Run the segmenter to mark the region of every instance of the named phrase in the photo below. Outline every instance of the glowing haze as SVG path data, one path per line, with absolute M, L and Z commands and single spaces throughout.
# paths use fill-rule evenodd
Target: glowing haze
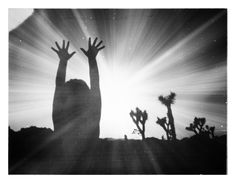
M 165 134 L 161 127 L 156 124 L 156 118 L 166 116 L 166 108 L 158 100 L 159 95 L 168 95 L 171 90 L 177 94 L 176 102 L 172 107 L 175 120 L 177 139 L 193 134 L 184 129 L 196 117 L 206 117 L 207 123 L 216 127 L 216 134 L 226 133 L 226 125 L 227 73 L 226 67 L 227 33 L 227 10 L 114 10 L 37 10 L 20 26 L 9 33 L 9 124 L 15 131 L 23 127 L 33 126 L 53 128 L 52 117 L 52 104 L 55 86 L 55 79 L 59 61 L 55 53 L 49 48 L 54 45 L 54 41 L 62 42 L 63 39 L 71 41 L 70 51 L 77 51 L 69 62 L 67 70 L 66 80 L 77 78 L 83 79 L 89 84 L 88 63 L 79 48 L 87 48 L 87 41 L 89 37 L 102 39 L 106 48 L 99 53 L 98 60 L 102 98 L 101 137 L 123 138 L 125 134 L 130 138 L 141 138 L 136 134 L 132 134 L 135 127 L 129 115 L 130 110 L 137 107 L 148 112 L 148 120 L 146 124 L 146 137 L 160 137 Z M 9 19 L 9 25 L 14 21 L 18 22 L 17 17 Z

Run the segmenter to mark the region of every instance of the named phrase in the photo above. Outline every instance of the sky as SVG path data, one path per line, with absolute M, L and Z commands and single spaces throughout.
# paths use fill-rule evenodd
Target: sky
M 123 138 L 125 134 L 130 138 L 142 138 L 137 134 L 132 134 L 135 125 L 129 115 L 130 111 L 136 107 L 147 111 L 148 117 L 146 124 L 146 136 L 161 138 L 165 133 L 161 127 L 156 124 L 157 117 L 165 117 L 167 110 L 158 100 L 159 95 L 168 95 L 171 91 L 177 94 L 176 103 L 171 106 L 174 114 L 177 138 L 182 138 L 194 134 L 184 129 L 191 123 L 195 117 L 205 117 L 208 124 L 216 127 L 216 134 L 226 134 L 227 123 L 226 111 L 227 103 L 227 11 L 222 9 L 144 9 L 135 10 L 127 9 L 67 10 L 59 9 L 35 10 L 33 14 L 18 26 L 21 21 L 32 13 L 28 8 L 16 13 L 13 8 L 9 13 L 9 126 L 15 130 L 25 127 L 33 126 L 53 128 L 52 117 L 52 104 L 55 87 L 55 79 L 59 61 L 54 52 L 50 48 L 57 40 L 60 44 L 63 39 L 71 42 L 70 51 L 77 51 L 69 62 L 67 70 L 66 81 L 75 78 L 85 80 L 89 86 L 88 64 L 80 48 L 87 48 L 87 41 L 89 37 L 97 37 L 103 41 L 106 48 L 100 52 L 97 58 L 100 76 L 100 83 L 102 98 L 102 105 L 101 130 L 100 137 Z

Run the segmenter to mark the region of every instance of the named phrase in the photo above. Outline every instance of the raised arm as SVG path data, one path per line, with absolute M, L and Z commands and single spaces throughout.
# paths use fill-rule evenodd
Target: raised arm
M 56 48 L 51 47 L 52 50 L 56 52 L 60 60 L 57 72 L 56 79 L 56 87 L 58 87 L 64 84 L 65 83 L 66 71 L 67 63 L 70 58 L 76 53 L 74 52 L 73 51 L 70 55 L 68 52 L 69 46 L 69 40 L 66 46 L 65 47 L 65 42 L 63 39 L 63 43 L 61 49 L 57 42 L 55 42 L 56 46 L 58 50 L 54 49 Z
M 63 123 L 63 116 L 62 109 L 64 104 L 63 103 L 62 97 L 63 95 L 63 87 L 60 87 L 65 83 L 66 71 L 67 63 L 70 58 L 76 53 L 74 52 L 73 51 L 70 55 L 68 52 L 69 46 L 69 41 L 65 47 L 65 42 L 63 39 L 63 43 L 61 49 L 57 42 L 55 42 L 57 49 L 56 49 L 52 47 L 52 50 L 56 52 L 60 60 L 57 72 L 56 79 L 56 84 L 53 102 L 53 111 L 52 115 L 54 126 L 54 130 L 57 131 L 61 128 L 61 126 Z
M 86 52 L 82 47 L 81 49 L 83 52 L 88 58 L 89 66 L 90 82 L 91 88 L 91 92 L 96 95 L 100 95 L 99 78 L 99 73 L 97 63 L 96 57 L 99 51 L 106 47 L 104 46 L 99 47 L 102 43 L 102 41 L 100 41 L 96 46 L 97 38 L 94 41 L 92 45 L 91 42 L 91 38 L 89 38 L 88 46 L 88 50 Z

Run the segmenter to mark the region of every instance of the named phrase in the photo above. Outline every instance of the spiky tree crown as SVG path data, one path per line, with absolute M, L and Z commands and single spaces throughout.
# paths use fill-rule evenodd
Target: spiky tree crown
M 199 118 L 195 117 L 194 120 L 193 124 L 195 124 L 193 125 L 197 127 L 198 126 L 203 127 L 205 125 L 206 121 L 206 119 L 204 118 Z
M 144 125 L 145 124 L 147 119 L 148 119 L 148 115 L 145 109 L 143 112 L 138 108 L 136 108 L 136 112 L 135 112 L 132 110 L 131 109 L 130 115 L 133 120 L 135 124 L 139 124 L 140 123 Z
M 170 95 L 168 95 L 164 97 L 163 95 L 159 96 L 159 98 L 158 98 L 161 103 L 167 106 L 168 106 L 175 103 L 176 93 L 172 92 L 171 91 Z
M 156 123 L 163 127 L 164 129 L 165 127 L 166 121 L 167 123 L 166 117 L 162 118 L 157 117 L 157 119 Z

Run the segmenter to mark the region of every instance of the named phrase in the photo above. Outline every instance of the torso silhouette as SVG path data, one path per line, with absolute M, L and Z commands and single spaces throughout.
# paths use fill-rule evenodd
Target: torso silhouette
M 80 139 L 99 138 L 99 124 L 101 112 L 101 101 L 100 96 L 94 96 L 90 89 L 84 81 L 75 79 L 69 81 L 65 83 L 61 86 L 56 89 L 54 98 L 53 109 L 53 116 L 54 128 L 55 132 L 59 132 L 61 136 L 69 138 L 69 137 L 75 140 Z

